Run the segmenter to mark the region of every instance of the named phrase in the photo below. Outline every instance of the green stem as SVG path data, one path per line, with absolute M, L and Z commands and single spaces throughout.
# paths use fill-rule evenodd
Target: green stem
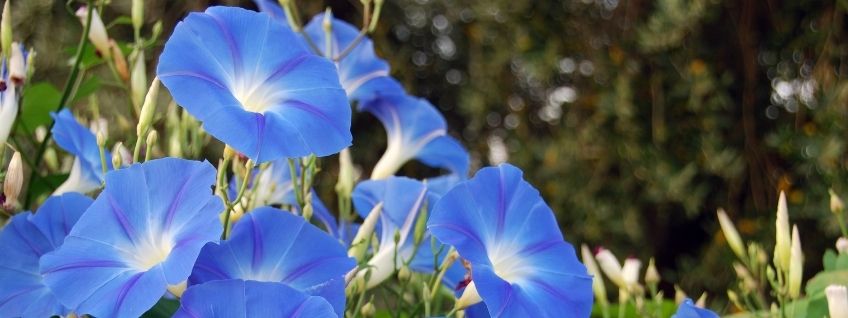
M 78 44 L 71 72 L 65 84 L 59 104 L 56 110 L 57 112 L 63 109 L 69 101 L 71 97 L 71 93 L 80 71 L 82 56 L 88 43 L 88 37 L 90 30 L 94 7 L 91 0 L 87 0 L 87 16 L 82 35 Z M 39 165 L 43 159 L 49 140 L 52 138 L 52 129 L 55 125 L 55 121 L 52 121 L 48 129 L 45 137 L 41 142 L 37 151 L 33 166 L 31 171 L 29 180 L 33 180 L 37 174 Z M 33 198 L 32 187 L 31 183 L 28 188 L 25 202 L 25 206 L 29 207 Z
M 245 193 L 249 179 L 256 164 L 251 160 L 250 160 L 246 171 L 238 190 L 237 196 L 232 202 L 228 203 L 224 219 L 224 228 L 222 236 L 222 240 L 228 238 L 229 230 L 230 216 L 235 206 L 239 204 Z

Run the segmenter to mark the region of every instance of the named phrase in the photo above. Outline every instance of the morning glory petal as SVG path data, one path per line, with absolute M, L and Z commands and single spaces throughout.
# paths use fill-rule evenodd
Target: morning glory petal
M 397 81 L 390 77 L 390 71 L 388 63 L 376 56 L 373 41 L 367 37 L 363 37 L 359 42 L 346 56 L 337 63 L 341 83 L 350 99 L 362 102 L 369 100 L 378 94 L 395 93 L 403 93 L 404 89 Z M 332 18 L 331 53 L 333 58 L 337 57 L 344 50 L 358 37 L 360 30 L 341 19 Z M 324 13 L 315 15 L 303 30 L 313 41 L 322 54 L 327 53 L 326 42 L 326 33 L 323 28 Z
M 188 278 L 194 261 L 204 244 L 218 239 L 223 229 L 218 218 L 224 204 L 210 191 L 216 176 L 215 169 L 208 163 L 172 158 L 165 158 L 150 161 L 107 173 L 105 189 L 77 222 L 61 247 L 41 258 L 40 267 L 46 285 L 52 288 L 60 302 L 80 313 L 101 317 L 134 317 L 140 315 L 153 306 L 164 293 L 167 286 L 176 284 Z
M 400 94 L 382 95 L 367 103 L 361 105 L 361 109 L 374 115 L 381 121 L 387 133 L 388 144 L 385 153 L 376 165 L 372 174 L 372 179 L 381 179 L 392 175 L 406 162 L 411 159 L 420 159 L 423 163 L 436 167 L 448 169 L 453 173 L 463 176 L 467 173 L 469 159 L 467 153 L 457 141 L 447 136 L 446 124 L 445 120 L 435 107 L 426 100 Z
M 355 266 L 355 261 L 347 256 L 345 248 L 335 239 L 316 227 L 306 222 L 303 218 L 284 211 L 268 207 L 263 207 L 246 214 L 236 222 L 229 238 L 217 244 L 211 243 L 206 245 L 199 256 L 189 279 L 189 285 L 199 284 L 214 280 L 237 279 L 284 283 L 297 289 L 315 295 L 344 295 L 344 284 L 330 284 L 332 279 L 340 279 Z M 344 297 L 338 299 L 328 299 L 339 314 L 343 315 Z M 338 291 L 326 290 L 328 284 Z
M 701 308 L 696 306 L 691 299 L 687 298 L 679 305 L 677 312 L 671 318 L 718 318 L 719 316 L 715 313 L 707 309 Z
M 454 246 L 462 257 L 471 263 L 472 281 L 493 317 L 533 316 L 538 317 L 586 317 L 590 313 L 593 299 L 591 287 L 592 281 L 585 268 L 578 260 L 572 246 L 564 241 L 552 211 L 533 187 L 522 179 L 522 170 L 507 164 L 481 169 L 472 179 L 462 182 L 444 195 L 435 206 L 428 222 L 429 231 L 443 243 Z
M 0 317 L 48 317 L 56 315 L 63 316 L 71 311 L 59 302 L 48 287 L 43 284 L 39 266 L 41 256 L 61 246 L 70 230 L 93 200 L 78 193 L 68 193 L 61 196 L 53 196 L 47 199 L 35 214 L 26 212 L 15 215 L 0 233 L 0 282 Z
M 281 22 L 266 14 L 233 7 L 212 7 L 201 13 L 192 13 L 177 25 L 160 58 L 157 74 L 179 105 L 201 121 L 207 132 L 259 163 L 286 157 L 301 157 L 313 154 L 320 156 L 330 155 L 350 145 L 352 138 L 350 132 L 351 111 L 335 67 L 332 62 L 312 54 L 301 43 L 297 35 Z
M 104 177 L 99 147 L 96 140 L 96 136 L 88 129 L 80 124 L 69 110 L 64 109 L 56 113 L 50 113 L 55 122 L 52 131 L 56 145 L 75 156 L 71 174 L 68 179 L 53 193 L 56 195 L 68 192 L 89 192 L 99 188 Z M 104 149 L 107 160 L 107 170 L 112 170 L 109 151 Z
M 206 317 L 211 318 L 231 318 L 312 317 L 336 317 L 332 307 L 323 298 L 309 295 L 281 283 L 249 281 L 234 279 L 212 281 L 190 287 L 186 290 L 181 299 L 180 307 L 173 317 L 180 318 Z

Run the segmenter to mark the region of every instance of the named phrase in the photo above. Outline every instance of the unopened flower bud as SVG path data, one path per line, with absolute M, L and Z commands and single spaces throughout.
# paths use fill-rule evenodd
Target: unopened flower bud
M 831 210 L 834 214 L 841 215 L 844 210 L 844 204 L 840 197 L 831 189 L 829 189 L 830 199 L 830 208 Z
M 698 299 L 695 304 L 696 306 L 701 308 L 705 308 L 707 299 L 707 292 L 703 292 L 701 296 Z
M 115 69 L 122 81 L 128 81 L 130 77 L 127 61 L 125 56 L 120 48 L 114 40 L 110 39 L 109 42 L 114 64 Z
M 144 50 L 139 50 L 133 60 L 133 67 L 130 80 L 130 89 L 131 93 L 130 95 L 133 105 L 136 109 L 140 108 L 148 91 L 147 74 Z
M 615 284 L 621 288 L 626 288 L 626 284 L 623 278 L 622 273 L 622 268 L 619 262 L 615 256 L 612 252 L 608 250 L 603 248 L 599 248 L 595 256 L 599 264 L 601 269 L 608 278 Z
M 478 292 L 475 282 L 471 281 L 466 287 L 463 292 L 459 299 L 456 301 L 455 306 L 456 309 L 464 309 L 469 307 L 482 301 L 482 299 Z
M 411 275 L 411 273 L 408 267 L 406 266 L 402 266 L 398 271 L 397 276 L 399 281 L 404 282 L 405 282 L 410 279 Z
M 132 2 L 131 15 L 131 19 L 133 27 L 136 31 L 140 30 L 143 24 L 144 10 L 144 0 L 133 0 Z
M 364 317 L 372 317 L 376 314 L 376 310 L 372 302 L 367 303 L 361 307 L 360 312 Z
M 16 42 L 12 42 L 11 47 L 11 55 L 9 59 L 9 79 L 15 86 L 20 87 L 23 85 L 27 77 L 27 70 L 26 61 L 24 57 L 24 50 L 20 44 Z
M 96 133 L 96 142 L 99 147 L 102 148 L 105 146 L 106 142 L 106 137 L 105 133 L 101 130 L 98 130 Z
M 137 135 L 141 136 L 151 127 L 156 110 L 160 84 L 158 77 L 155 77 L 152 82 L 144 100 L 143 105 L 140 112 L 138 125 L 137 126 Z
M 792 235 L 792 239 L 790 257 L 790 265 L 788 269 L 788 291 L 791 298 L 798 299 L 800 296 L 803 272 L 803 266 L 804 258 L 797 226 L 793 226 Z
M 719 221 L 720 226 L 726 240 L 732 251 L 736 254 L 738 258 L 743 259 L 747 259 L 747 255 L 744 248 L 744 244 L 738 232 L 732 222 L 723 209 L 718 209 L 717 214 Z
M 88 36 L 89 39 L 95 47 L 100 56 L 106 59 L 111 58 L 111 51 L 109 43 L 109 38 L 104 24 L 96 8 L 95 7 L 92 11 L 91 23 Z M 80 21 L 84 27 L 88 19 L 88 6 L 82 6 L 77 10 L 76 14 Z
M 839 254 L 848 254 L 848 238 L 842 237 L 840 237 L 836 242 L 836 248 Z
M 123 165 L 123 156 L 120 148 L 123 147 L 122 142 L 118 142 L 113 148 L 111 161 L 114 169 L 120 169 Z
M 659 283 L 661 279 L 661 277 L 656 267 L 654 258 L 651 258 L 648 265 L 645 276 L 645 282 L 648 284 L 654 285 Z
M 588 246 L 584 245 L 581 246 L 581 257 L 583 262 L 586 267 L 589 274 L 593 276 L 593 292 L 597 301 L 601 304 L 605 304 L 608 302 L 605 287 L 601 273 L 597 263 Z
M 382 212 L 382 202 L 374 206 L 365 219 L 351 242 L 351 247 L 348 252 L 348 255 L 357 259 L 361 261 L 368 247 L 367 242 L 373 233 L 378 220 Z
M 680 304 L 688 297 L 684 291 L 678 286 L 674 284 L 675 294 L 675 298 L 674 296 L 675 302 L 676 304 Z
M 728 290 L 727 292 L 728 298 L 737 308 L 744 308 L 740 301 L 738 294 L 732 290 Z
M 413 232 L 413 242 L 416 246 L 422 241 L 426 232 L 426 227 L 428 216 L 428 212 L 426 207 L 422 207 L 421 211 L 418 216 L 415 225 Z
M 787 204 L 784 192 L 781 191 L 779 198 L 777 211 L 776 224 L 776 244 L 774 254 L 774 262 L 778 270 L 786 272 L 789 268 L 791 243 L 791 232 L 789 224 Z
M 356 182 L 359 177 L 359 173 L 353 163 L 349 148 L 344 148 L 339 155 L 339 174 L 338 181 L 335 187 L 336 192 L 346 198 L 350 197 Z
M 825 290 L 830 318 L 848 318 L 848 289 L 845 285 L 828 285 Z
M 157 39 L 161 34 L 163 29 L 163 24 L 161 20 L 158 20 L 154 25 L 152 29 L 151 35 L 153 39 Z
M 641 265 L 641 261 L 635 258 L 630 257 L 626 259 L 622 268 L 622 277 L 628 288 L 630 288 L 637 285 L 640 274 Z
M 314 210 L 312 202 L 312 192 L 310 192 L 306 194 L 305 201 L 302 214 L 302 217 L 308 221 L 309 220 L 310 220 L 314 212 Z
M 9 163 L 6 173 L 3 186 L 3 192 L 6 198 L 6 200 L 4 204 L 7 209 L 14 209 L 18 204 L 18 197 L 22 188 L 23 180 L 23 169 L 20 152 L 16 151 L 13 155 Z
M 11 52 L 12 34 L 12 20 L 11 15 L 10 4 L 11 0 L 6 0 L 3 9 L 2 15 L 0 18 L 0 45 L 2 45 L 2 52 L 4 56 L 9 57 L 9 53 Z

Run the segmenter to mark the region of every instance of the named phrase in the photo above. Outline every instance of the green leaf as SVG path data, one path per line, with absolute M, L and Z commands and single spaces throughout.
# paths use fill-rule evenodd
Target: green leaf
M 47 124 L 51 121 L 49 113 L 56 110 L 61 97 L 61 92 L 51 84 L 47 82 L 39 82 L 27 87 L 23 94 L 24 96 L 21 108 L 20 121 L 17 128 L 19 132 L 28 133 L 33 133 L 36 127 Z
M 99 78 L 95 76 L 91 76 L 82 82 L 78 88 L 76 94 L 73 98 L 72 102 L 76 102 L 81 100 L 89 95 L 90 95 L 97 91 L 101 85 Z
M 808 281 L 806 287 L 806 294 L 811 296 L 823 293 L 825 288 L 829 285 L 833 284 L 844 285 L 848 285 L 848 270 L 837 270 L 833 271 L 829 271 L 821 272 Z
M 141 316 L 143 318 L 165 318 L 172 317 L 174 313 L 178 310 L 180 304 L 178 300 L 162 298 L 158 301 L 156 305 Z
M 823 258 L 823 266 L 825 271 L 831 271 L 836 269 L 837 256 L 836 252 L 831 249 L 829 249 L 825 251 Z

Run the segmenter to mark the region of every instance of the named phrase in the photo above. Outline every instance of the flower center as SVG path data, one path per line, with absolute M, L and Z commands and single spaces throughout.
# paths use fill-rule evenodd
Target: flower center
M 170 239 L 162 238 L 156 238 L 158 239 L 153 239 L 136 246 L 133 262 L 132 266 L 142 271 L 146 271 L 166 260 L 173 248 L 173 244 Z
M 510 283 L 520 280 L 528 273 L 525 261 L 520 255 L 511 248 L 503 247 L 500 246 L 489 252 L 489 257 L 495 272 L 499 277 Z
M 232 89 L 233 96 L 239 101 L 244 109 L 251 112 L 262 113 L 269 107 L 274 105 L 274 101 L 278 92 L 276 92 L 272 89 L 271 85 L 267 85 L 262 81 L 250 79 L 244 79 L 242 83 L 234 85 Z

